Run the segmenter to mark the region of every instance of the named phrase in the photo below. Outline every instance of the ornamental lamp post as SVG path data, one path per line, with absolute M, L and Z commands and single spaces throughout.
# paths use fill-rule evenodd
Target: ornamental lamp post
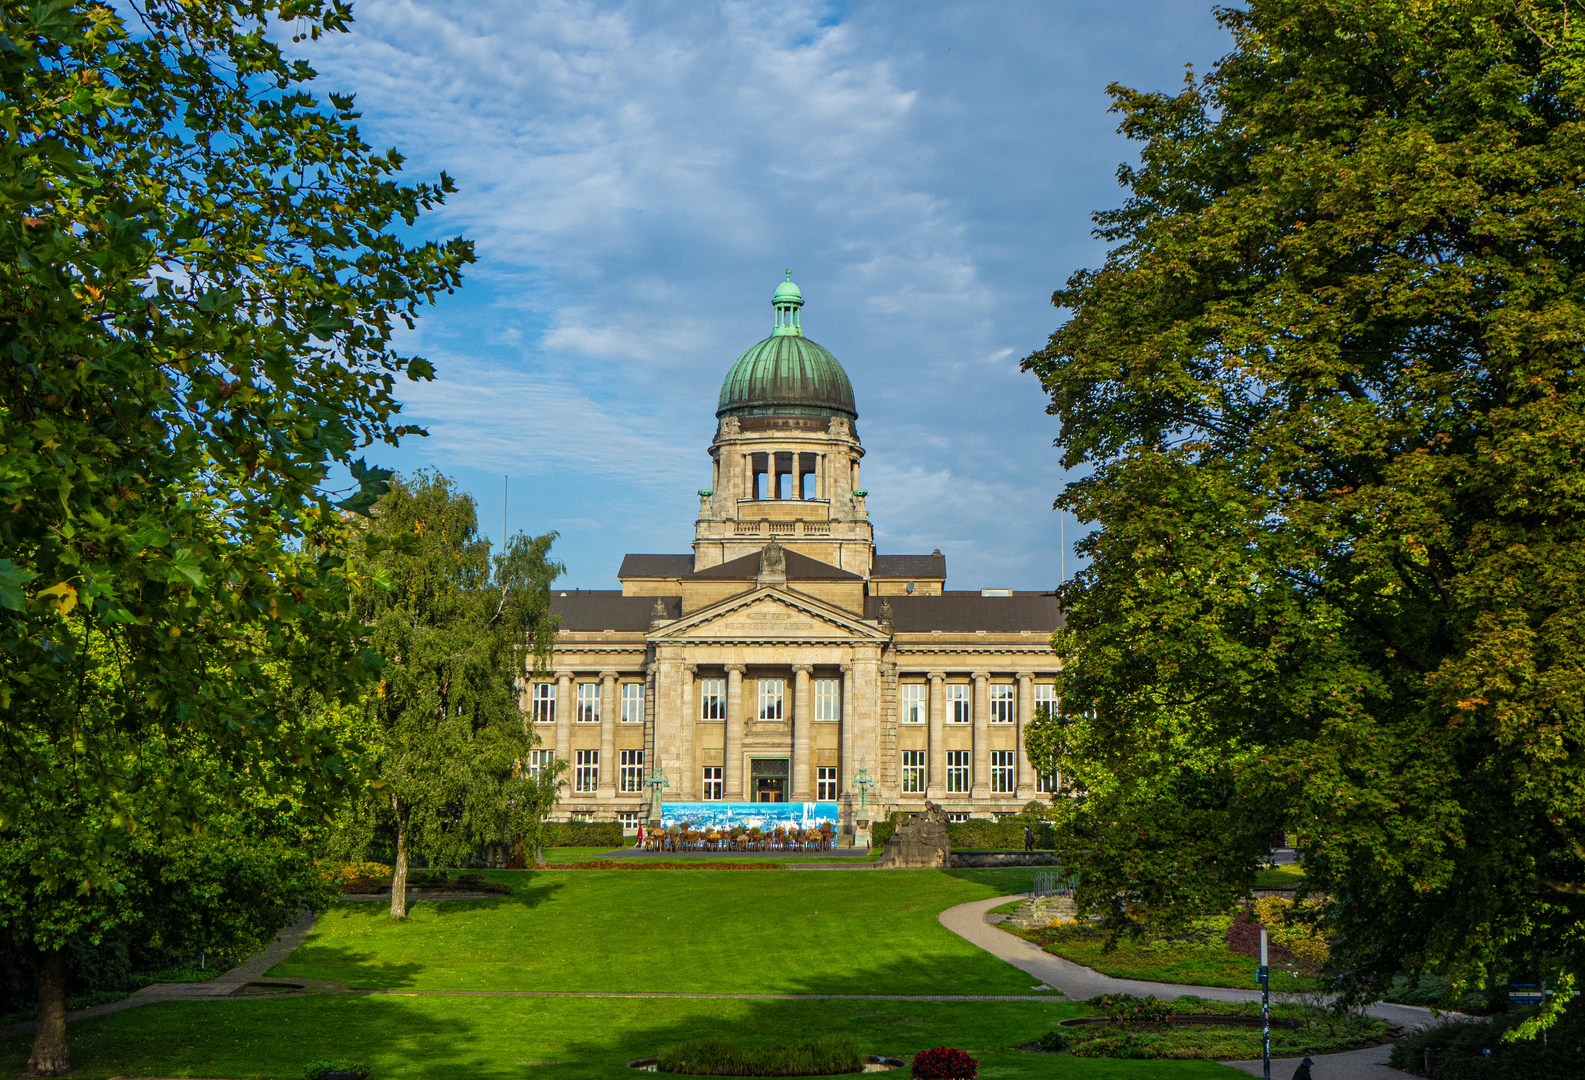
M 857 776 L 853 781 L 852 786 L 860 791 L 861 808 L 861 815 L 866 809 L 867 789 L 876 782 L 867 776 L 867 768 L 860 768 Z

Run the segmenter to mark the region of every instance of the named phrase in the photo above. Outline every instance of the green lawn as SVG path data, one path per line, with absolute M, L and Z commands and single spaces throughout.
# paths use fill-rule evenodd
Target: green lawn
M 1170 938 L 1134 940 L 1125 937 L 1113 951 L 1104 951 L 1106 933 L 1090 924 L 1076 923 L 1027 931 L 1006 930 L 1040 944 L 1046 951 L 1113 977 L 1172 983 L 1257 990 L 1256 961 L 1231 951 L 1225 944 L 1228 917 L 1207 917 L 1196 921 L 1186 934 Z M 1273 970 L 1272 989 L 1308 989 L 1313 983 Z
M 668 1043 L 711 1034 L 748 1046 L 803 1040 L 819 1034 L 852 1035 L 866 1052 L 902 1056 L 942 1043 L 967 1049 L 979 1059 L 984 1080 L 1227 1080 L 1226 1068 L 1209 1062 L 1129 1061 L 1026 1054 L 1010 1048 L 1038 1036 L 1082 1008 L 1064 1002 L 942 1003 L 868 1001 L 784 1002 L 731 1000 L 589 999 L 335 995 L 298 998 L 169 1003 L 145 1007 L 70 1025 L 74 1075 L 89 1080 L 120 1076 L 259 1078 L 294 1080 L 313 1059 L 352 1057 L 373 1067 L 373 1080 L 601 1080 L 631 1080 L 625 1061 L 653 1054 Z M 20 1036 L 0 1043 L 0 1068 L 13 1077 L 24 1069 L 29 1039 Z
M 341 903 L 320 916 L 312 936 L 270 975 L 317 978 L 369 989 L 962 994 L 1027 994 L 1030 977 L 964 941 L 938 924 L 937 912 L 952 905 L 1030 888 L 1032 869 L 999 870 L 904 870 L 880 872 L 492 871 L 485 876 L 511 884 L 513 893 L 501 899 L 411 903 L 407 922 L 392 924 L 383 905 Z
M 1302 883 L 1304 876 L 1302 867 L 1297 864 L 1288 864 L 1266 868 L 1256 872 L 1256 888 L 1271 889 L 1294 887 Z

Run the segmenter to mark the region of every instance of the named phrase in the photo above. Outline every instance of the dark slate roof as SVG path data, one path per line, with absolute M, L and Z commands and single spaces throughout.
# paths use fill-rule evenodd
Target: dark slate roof
M 895 630 L 900 633 L 926 633 L 933 630 L 948 632 L 1016 632 L 1026 630 L 1048 633 L 1066 624 L 1054 593 L 1044 592 L 1019 592 L 1011 596 L 982 596 L 978 591 L 949 591 L 937 596 L 904 595 L 884 597 L 866 596 L 866 620 L 879 619 L 882 602 L 890 601 Z
M 783 548 L 787 580 L 861 580 L 861 576 Z M 756 552 L 689 575 L 692 580 L 718 580 L 753 581 L 759 576 L 761 553 Z
M 561 616 L 560 629 L 570 631 L 601 631 L 648 632 L 656 598 L 652 596 L 624 596 L 618 590 L 552 590 L 550 613 Z M 681 613 L 681 597 L 660 597 L 669 619 L 679 618 Z
M 928 555 L 874 555 L 871 577 L 944 580 L 946 575 L 944 556 L 939 551 Z
M 617 575 L 619 579 L 638 578 L 669 578 L 685 576 L 693 572 L 693 554 L 626 554 Z

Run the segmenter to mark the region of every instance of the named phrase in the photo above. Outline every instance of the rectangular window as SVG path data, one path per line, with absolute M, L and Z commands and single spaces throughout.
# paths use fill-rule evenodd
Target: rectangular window
M 841 721 L 841 706 L 840 679 L 816 679 L 814 683 L 814 720 L 832 722 Z
M 577 720 L 581 723 L 599 723 L 601 719 L 601 685 L 597 683 L 577 683 Z
M 701 698 L 701 709 L 700 718 L 707 721 L 724 720 L 726 715 L 726 683 L 724 679 L 703 679 L 699 682 Z
M 904 750 L 902 754 L 902 792 L 914 794 L 924 793 L 926 789 L 926 752 L 922 750 Z
M 644 751 L 640 749 L 625 749 L 620 751 L 619 791 L 624 792 L 643 792 L 644 776 Z
M 575 822 L 590 823 L 595 820 L 595 815 L 593 811 L 575 811 L 570 813 L 569 820 Z
M 624 683 L 621 687 L 621 722 L 626 723 L 643 723 L 645 719 L 644 699 L 645 687 L 643 683 Z
M 901 711 L 900 722 L 904 724 L 924 724 L 928 722 L 928 687 L 924 684 L 909 683 L 901 685 Z
M 816 797 L 818 801 L 827 802 L 836 801 L 838 797 L 838 782 L 837 777 L 838 771 L 836 767 L 817 767 L 817 790 Z
M 946 751 L 946 789 L 948 793 L 965 794 L 970 791 L 970 750 Z
M 596 791 L 599 785 L 599 750 L 575 750 L 574 792 L 591 793 Z
M 994 684 L 989 687 L 989 724 L 1011 724 L 1015 722 L 1015 686 L 1008 684 Z
M 556 687 L 551 684 L 541 683 L 533 686 L 531 693 L 531 711 L 534 721 L 538 723 L 555 723 Z
M 723 797 L 723 767 L 717 766 L 705 766 L 703 771 L 702 798 L 706 801 L 720 801 Z
M 1036 778 L 1036 792 L 1042 794 L 1054 794 L 1060 792 L 1060 773 L 1037 773 Z
M 1034 685 L 1034 706 L 1037 717 L 1041 709 L 1046 709 L 1046 715 L 1054 717 L 1058 715 L 1058 699 L 1055 685 L 1048 683 Z
M 1014 751 L 990 751 L 990 785 L 992 794 L 1011 794 L 1014 790 Z
M 965 684 L 949 684 L 946 689 L 947 695 L 947 718 L 949 723 L 966 724 L 972 723 L 971 687 Z
M 783 719 L 783 703 L 784 681 L 779 679 L 760 679 L 758 683 L 758 719 L 762 721 L 779 721 Z
M 554 749 L 534 749 L 529 752 L 529 776 L 537 778 L 542 770 L 550 767 L 554 761 Z
M 949 812 L 946 816 L 949 823 L 960 823 L 970 821 L 970 814 L 967 812 Z
M 635 832 L 640 825 L 641 813 L 637 811 L 618 811 L 615 816 L 618 822 L 622 825 L 624 832 Z

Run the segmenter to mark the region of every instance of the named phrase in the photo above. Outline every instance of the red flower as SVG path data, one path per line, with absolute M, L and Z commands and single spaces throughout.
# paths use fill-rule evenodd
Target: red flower
M 914 1057 L 911 1075 L 916 1080 L 974 1080 L 977 1076 L 977 1060 L 960 1050 L 946 1047 L 938 1047 L 921 1052 Z

